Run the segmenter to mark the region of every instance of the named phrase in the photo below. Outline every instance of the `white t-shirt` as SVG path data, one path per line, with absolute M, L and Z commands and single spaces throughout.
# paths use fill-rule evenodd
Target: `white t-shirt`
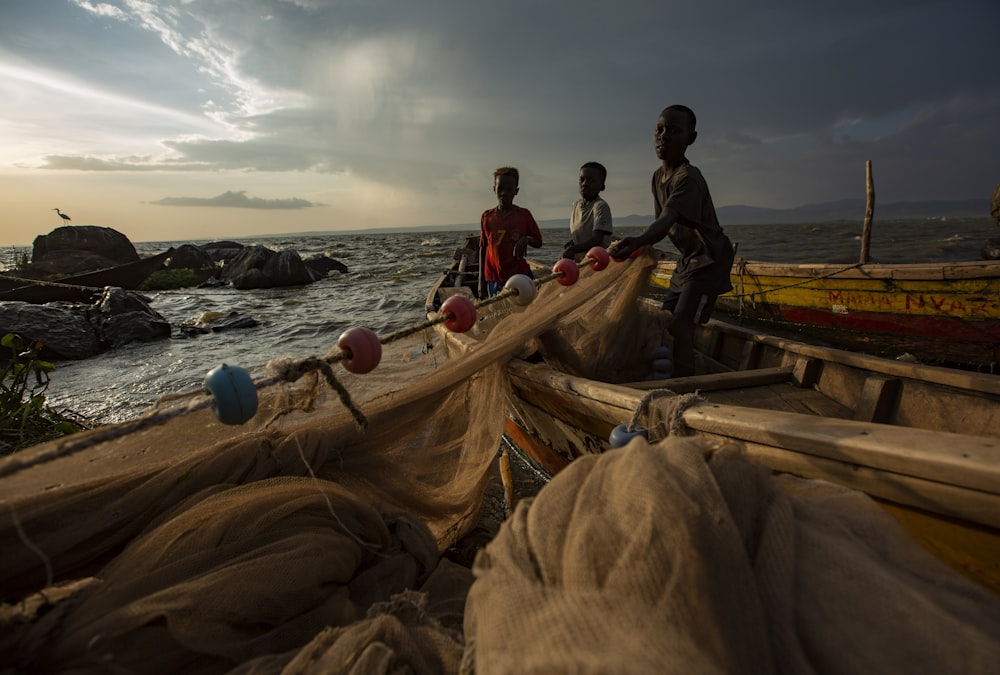
M 571 236 L 574 243 L 578 244 L 590 239 L 597 230 L 605 233 L 601 245 L 606 247 L 610 243 L 612 231 L 612 216 L 609 205 L 602 198 L 598 197 L 587 203 L 581 198 L 574 202 L 571 212 L 570 224 Z

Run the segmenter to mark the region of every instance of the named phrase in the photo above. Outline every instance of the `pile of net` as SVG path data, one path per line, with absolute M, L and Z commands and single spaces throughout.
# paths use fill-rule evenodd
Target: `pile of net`
M 370 673 L 744 671 L 748 663 L 779 672 L 851 672 L 861 668 L 921 671 L 955 657 L 965 673 L 997 660 L 997 600 L 912 547 L 873 507 L 843 510 L 839 504 L 866 496 L 777 485 L 767 472 L 725 452 L 707 461 L 705 448 L 632 448 L 575 463 L 518 508 L 469 570 L 446 554 L 478 525 L 493 476 L 506 412 L 505 361 L 537 351 L 567 372 L 616 381 L 638 380 L 636 357 L 663 338 L 661 331 L 641 328 L 634 310 L 651 261 L 643 258 L 599 272 L 585 270 L 576 286 L 545 285 L 528 308 L 503 301 L 475 328 L 471 348 L 427 328 L 386 346 L 381 366 L 366 376 L 335 372 L 349 404 L 317 373 L 262 389 L 259 414 L 243 427 L 222 426 L 192 395 L 165 401 L 153 412 L 179 411 L 160 424 L 106 427 L 31 449 L 0 463 L 0 601 L 0 672 Z M 882 657 L 859 656 L 851 641 L 870 647 L 877 635 L 890 646 Z M 905 645 L 922 660 L 902 660 Z M 890 566 L 875 574 L 880 555 Z

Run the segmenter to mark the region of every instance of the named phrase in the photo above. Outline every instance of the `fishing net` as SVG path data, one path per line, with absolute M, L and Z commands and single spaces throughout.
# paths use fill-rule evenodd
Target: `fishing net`
M 274 665 L 315 638 L 354 659 L 390 662 L 395 646 L 374 654 L 364 644 L 348 648 L 344 635 L 399 635 L 401 653 L 420 651 L 429 672 L 444 672 L 462 648 L 460 622 L 447 620 L 472 577 L 466 568 L 447 573 L 456 583 L 438 584 L 440 555 L 473 528 L 493 476 L 505 414 L 504 360 L 526 351 L 555 319 L 617 285 L 631 265 L 616 265 L 601 273 L 585 270 L 576 286 L 544 285 L 536 303 L 526 308 L 501 300 L 474 331 L 482 337 L 472 350 L 428 327 L 386 346 L 381 366 L 363 377 L 338 369 L 335 376 L 367 423 L 364 428 L 318 372 L 261 390 L 258 415 L 240 428 L 223 425 L 192 395 L 166 400 L 154 411 L 167 421 L 145 427 L 113 425 L 29 449 L 5 461 L 2 498 L 3 600 L 9 604 L 3 650 L 12 665 L 60 670 L 100 668 L 102 664 L 167 672 L 221 672 L 260 658 Z M 68 582 L 73 592 L 68 600 L 49 606 Z M 420 594 L 400 603 L 403 592 Z
M 385 345 L 382 364 L 367 376 L 333 370 L 348 402 L 318 372 L 260 389 L 260 411 L 239 428 L 220 424 L 195 393 L 164 400 L 145 417 L 157 423 L 112 425 L 30 449 L 0 463 L 0 544 L 3 548 L 0 669 L 11 672 L 187 672 L 194 673 L 401 672 L 434 673 L 531 671 L 623 671 L 667 656 L 711 671 L 740 661 L 781 664 L 771 646 L 728 644 L 729 639 L 757 639 L 761 600 L 748 591 L 755 579 L 745 551 L 763 545 L 741 530 L 734 539 L 733 501 L 717 497 L 719 476 L 689 461 L 669 463 L 639 480 L 643 464 L 626 473 L 619 454 L 608 455 L 609 470 L 587 461 L 545 487 L 535 502 L 525 501 L 487 549 L 476 572 L 451 560 L 450 552 L 490 516 L 486 498 L 497 482 L 497 456 L 510 386 L 502 365 L 512 357 L 539 354 L 566 372 L 620 383 L 644 377 L 650 351 L 664 342 L 662 318 L 646 322 L 635 301 L 644 290 L 652 258 L 643 257 L 599 271 L 585 268 L 574 286 L 544 283 L 534 303 L 523 308 L 506 299 L 492 305 L 465 340 L 427 325 Z M 648 574 L 659 583 L 668 569 L 672 585 L 655 592 L 656 616 L 643 616 L 650 608 Z M 542 653 L 551 642 L 560 658 L 578 646 L 595 661 L 568 658 L 561 666 Z M 698 597 L 735 598 L 733 606 L 695 603 Z M 690 547 L 663 570 L 666 548 Z M 672 482 L 682 489 L 682 503 L 657 501 L 673 493 Z M 596 607 L 606 611 L 605 621 L 584 622 Z M 553 538 L 541 551 L 530 537 Z M 677 525 L 687 534 L 662 536 Z M 770 522 L 769 510 L 752 522 Z M 662 632 L 644 635 L 642 625 Z
M 865 495 L 822 482 L 772 476 L 769 470 L 746 461 L 735 443 L 714 449 L 691 438 L 671 437 L 654 446 L 639 438 L 624 448 L 575 460 L 532 500 L 522 502 L 496 538 L 477 559 L 465 614 L 466 640 L 473 645 L 476 673 L 897 673 L 993 673 L 1000 658 L 1000 605 L 995 596 L 936 561 L 908 538 L 896 522 Z

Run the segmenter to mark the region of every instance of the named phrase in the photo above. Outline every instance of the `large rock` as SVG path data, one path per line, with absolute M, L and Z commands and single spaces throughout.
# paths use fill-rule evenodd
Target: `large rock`
M 103 346 L 107 349 L 112 349 L 134 342 L 147 342 L 169 337 L 171 333 L 171 326 L 162 316 L 151 307 L 149 299 L 139 294 L 114 287 L 106 287 L 101 298 L 91 309 L 92 322 L 96 325 Z
M 243 249 L 244 245 L 236 242 L 223 240 L 209 243 L 198 246 L 209 255 L 214 262 L 219 263 L 227 263 Z
M 200 283 L 219 276 L 221 269 L 209 254 L 200 247 L 192 244 L 184 244 L 177 247 L 166 264 L 166 269 L 170 271 L 183 270 L 189 270 Z
M 301 285 L 311 283 L 322 276 L 312 272 L 302 260 L 297 251 L 287 250 L 276 252 L 262 246 L 246 246 L 223 267 L 221 278 L 229 282 L 234 287 L 243 290 Z
M 323 255 L 304 259 L 305 264 L 316 274 L 321 277 L 327 276 L 330 272 L 335 270 L 342 273 L 348 273 L 349 271 L 346 265 L 335 259 Z
M 139 256 L 135 248 L 125 235 L 111 228 L 95 226 L 64 226 L 55 229 L 47 235 L 40 235 L 34 239 L 31 267 L 33 271 L 44 276 L 53 275 L 71 275 L 115 266 L 139 260 Z
M 19 302 L 0 302 L 0 334 L 17 333 L 27 342 L 40 341 L 45 345 L 39 354 L 51 360 L 71 360 L 88 358 L 131 342 L 156 340 L 171 336 L 171 328 L 168 322 L 150 307 L 148 300 L 137 294 L 109 286 L 95 304 L 51 303 L 41 305 Z
M 174 252 L 166 263 L 165 267 L 170 270 L 182 269 L 199 270 L 209 268 L 217 270 L 218 266 L 211 256 L 200 247 L 192 244 L 184 244 L 175 248 Z

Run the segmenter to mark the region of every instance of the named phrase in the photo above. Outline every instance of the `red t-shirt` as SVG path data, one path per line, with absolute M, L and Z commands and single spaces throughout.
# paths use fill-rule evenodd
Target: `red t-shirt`
M 504 283 L 513 275 L 527 273 L 530 269 L 526 259 L 514 257 L 514 244 L 524 236 L 530 236 L 542 242 L 540 230 L 530 211 L 522 207 L 514 206 L 506 215 L 500 215 L 495 208 L 485 211 L 481 218 L 481 246 L 484 241 L 486 249 L 484 275 L 486 280 Z

